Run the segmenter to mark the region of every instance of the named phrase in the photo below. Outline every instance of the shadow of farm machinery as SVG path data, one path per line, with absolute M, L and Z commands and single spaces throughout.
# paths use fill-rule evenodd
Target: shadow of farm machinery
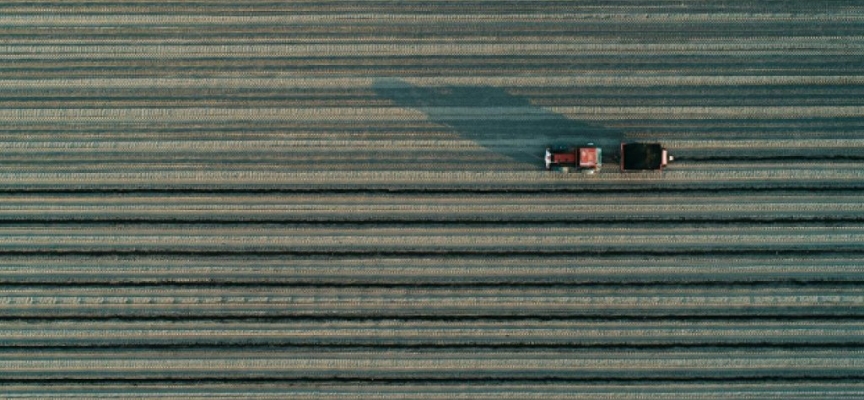
M 603 148 L 603 162 L 612 162 L 617 158 L 619 145 L 623 137 L 623 132 L 597 125 L 567 118 L 543 107 L 532 104 L 528 98 L 512 95 L 502 88 L 479 86 L 419 87 L 398 79 L 379 79 L 374 84 L 373 88 L 377 96 L 389 100 L 396 106 L 415 109 L 425 114 L 431 122 L 448 127 L 459 136 L 518 163 L 530 165 L 537 168 L 544 168 L 543 159 L 546 147 L 561 147 L 585 145 L 590 143 Z

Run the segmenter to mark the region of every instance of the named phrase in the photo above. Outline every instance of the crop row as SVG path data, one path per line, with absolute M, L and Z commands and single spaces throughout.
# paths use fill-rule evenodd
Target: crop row
M 3 256 L 0 271 L 0 284 L 60 284 L 64 285 L 137 283 L 222 284 L 271 285 L 279 284 L 354 285 L 537 285 L 561 284 L 572 285 L 728 284 L 802 282 L 859 282 L 864 280 L 864 260 L 860 256 L 804 255 L 795 256 L 779 255 L 750 256 L 708 255 L 653 256 L 648 258 L 640 254 L 624 256 L 601 256 L 579 255 L 532 257 L 513 255 L 483 255 L 478 257 L 424 256 L 391 257 L 372 255 L 366 257 L 350 256 L 309 257 L 278 255 L 220 255 L 216 257 L 138 254 L 121 256 L 51 255 Z
M 361 221 L 381 223 L 408 221 L 501 221 L 534 221 L 540 226 L 571 221 L 589 221 L 604 222 L 627 221 L 637 228 L 640 221 L 679 221 L 683 218 L 693 221 L 753 220 L 757 221 L 856 218 L 864 213 L 864 205 L 857 196 L 834 194 L 767 197 L 763 195 L 741 194 L 734 196 L 718 193 L 713 196 L 687 197 L 644 194 L 549 194 L 469 195 L 461 194 L 423 195 L 388 195 L 339 193 L 311 194 L 289 193 L 277 196 L 270 194 L 239 194 L 222 196 L 186 194 L 146 195 L 37 194 L 0 196 L 0 219 L 10 221 L 79 221 L 84 222 L 113 221 L 231 221 L 239 223 L 246 221 L 295 222 L 352 222 Z
M 86 154 L 94 157 L 101 155 L 162 153 L 185 154 L 237 151 L 245 151 L 266 153 L 300 153 L 309 149 L 331 152 L 337 154 L 356 154 L 382 149 L 394 149 L 400 152 L 435 151 L 450 152 L 477 151 L 478 147 L 475 141 L 464 139 L 398 139 L 392 140 L 378 139 L 352 138 L 347 136 L 342 140 L 336 138 L 312 140 L 288 139 L 274 140 L 156 140 L 120 141 L 116 140 L 100 141 L 96 140 L 80 141 L 10 141 L 0 142 L 3 152 L 16 155 L 62 152 L 62 156 L 71 156 Z M 728 141 L 708 140 L 673 140 L 668 142 L 678 149 L 689 151 L 701 150 L 705 151 L 734 150 L 740 151 L 754 148 L 773 149 L 807 149 L 817 154 L 838 149 L 864 146 L 864 141 L 853 139 L 836 139 L 832 140 L 743 140 Z M 515 139 L 497 139 L 483 142 L 491 146 L 515 146 L 530 143 L 532 138 Z
M 40 385 L 29 383 L 17 383 L 3 386 L 4 394 L 11 398 L 42 398 L 53 397 L 99 399 L 109 399 L 139 397 L 156 397 L 169 400 L 197 398 L 218 400 L 243 398 L 248 399 L 287 399 L 354 400 L 374 398 L 384 400 L 408 399 L 427 400 L 493 400 L 506 399 L 569 400 L 666 400 L 672 398 L 685 398 L 689 400 L 742 400 L 763 399 L 786 400 L 806 400 L 823 397 L 835 399 L 857 399 L 864 395 L 864 386 L 851 382 L 832 383 L 811 382 L 803 383 L 766 382 L 760 383 L 709 382 L 687 383 L 671 382 L 655 383 L 568 383 L 548 382 L 530 383 L 508 382 L 430 382 L 390 384 L 365 382 L 353 383 L 333 381 L 323 385 L 319 383 L 300 383 L 293 381 L 278 383 L 256 380 L 226 382 L 218 380 L 198 380 L 194 382 L 172 381 L 169 385 L 142 381 L 119 383 L 101 380 L 90 385 L 63 383 Z
M 744 288 L 728 287 L 700 288 L 675 287 L 621 288 L 456 288 L 398 288 L 214 287 L 196 287 L 146 286 L 75 287 L 67 288 L 45 287 L 5 288 L 0 303 L 7 318 L 170 318 L 252 318 L 256 317 L 373 318 L 512 317 L 524 318 L 549 317 L 585 318 L 634 317 L 690 318 L 695 317 L 861 317 L 864 298 L 858 290 L 841 287 L 800 287 L 794 286 Z
M 307 253 L 333 252 L 359 253 L 394 252 L 414 253 L 467 252 L 549 253 L 560 252 L 593 254 L 611 252 L 699 253 L 710 252 L 827 251 L 860 252 L 864 234 L 859 226 L 735 227 L 611 227 L 593 228 L 587 232 L 581 227 L 366 227 L 312 227 L 212 226 L 192 227 L 160 226 L 84 226 L 41 227 L 37 226 L 7 227 L 0 229 L 0 251 L 11 252 L 176 252 L 266 252 Z
M 858 350 L 810 350 L 800 351 L 778 350 L 718 351 L 707 350 L 685 351 L 528 351 L 520 352 L 475 350 L 471 351 L 338 351 L 326 352 L 268 350 L 221 351 L 215 354 L 210 350 L 161 351 L 125 351 L 119 350 L 64 351 L 52 350 L 6 351 L 0 362 L 0 371 L 5 379 L 61 378 L 142 379 L 183 379 L 216 378 L 241 375 L 247 378 L 310 379 L 476 379 L 596 379 L 611 378 L 638 380 L 669 379 L 740 379 L 774 377 L 787 379 L 806 377 L 820 379 L 859 375 L 864 365 L 864 355 Z
M 318 190 L 373 190 L 377 189 L 400 190 L 521 190 L 602 189 L 606 190 L 671 189 L 707 190 L 773 188 L 819 188 L 857 189 L 864 178 L 864 171 L 845 169 L 822 171 L 765 168 L 761 170 L 735 171 L 676 171 L 672 169 L 665 173 L 601 174 L 597 177 L 578 174 L 551 174 L 544 172 L 444 172 L 422 171 L 335 171 L 313 172 L 225 171 L 197 171 L 64 173 L 60 172 L 38 173 L 0 172 L 3 190 L 66 190 L 85 189 L 92 190 L 143 189 L 156 190 L 179 189 L 220 189 L 249 190 L 253 189 Z
M 313 346 L 400 348 L 405 346 L 420 348 L 485 347 L 515 348 L 558 347 L 562 348 L 599 347 L 617 348 L 702 346 L 753 347 L 784 346 L 788 348 L 810 348 L 822 346 L 859 346 L 864 335 L 864 324 L 859 321 L 712 321 L 641 321 L 615 322 L 541 321 L 528 319 L 516 322 L 462 321 L 342 321 L 338 320 L 258 323 L 238 321 L 206 322 L 149 321 L 141 322 L 91 321 L 5 322 L 0 330 L 0 345 L 8 348 L 57 347 L 77 348 L 115 346 L 142 348 L 168 346 L 188 348 L 193 346 L 230 348 L 272 346 L 294 346 L 306 348 Z

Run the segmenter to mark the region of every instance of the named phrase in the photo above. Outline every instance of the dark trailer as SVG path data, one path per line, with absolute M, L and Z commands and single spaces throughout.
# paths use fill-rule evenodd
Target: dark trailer
M 659 143 L 621 143 L 621 171 L 630 171 L 661 170 L 673 159 L 667 155 L 667 150 Z

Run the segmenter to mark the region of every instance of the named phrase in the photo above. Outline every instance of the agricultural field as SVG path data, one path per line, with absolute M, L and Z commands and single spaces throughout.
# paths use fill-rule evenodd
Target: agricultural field
M 0 397 L 348 399 L 864 399 L 864 4 L 853 0 L 680 1 L 658 0 L 593 1 L 164 1 L 7 1 L 0 8 Z M 546 146 L 591 144 L 603 147 L 604 165 L 598 174 L 547 172 L 542 159 Z M 621 141 L 661 142 L 676 159 L 664 172 L 619 173 L 615 154 Z

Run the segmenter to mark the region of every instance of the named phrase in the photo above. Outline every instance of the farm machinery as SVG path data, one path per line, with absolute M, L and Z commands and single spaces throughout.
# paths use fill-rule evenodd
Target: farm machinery
M 622 143 L 620 147 L 620 167 L 622 172 L 654 170 L 660 171 L 665 167 L 674 159 L 662 145 L 658 143 Z
M 621 143 L 619 157 L 621 172 L 640 171 L 660 171 L 674 160 L 660 143 L 635 143 Z M 563 171 L 568 172 L 572 169 L 587 173 L 594 173 L 599 171 L 602 165 L 602 149 L 591 144 L 585 147 L 555 148 L 546 148 L 545 161 L 546 169 L 550 170 L 555 166 L 561 167 Z
M 572 168 L 589 173 L 598 172 L 602 165 L 602 149 L 589 144 L 590 147 L 583 147 L 563 149 L 554 149 L 546 148 L 545 159 L 546 169 L 551 170 L 553 166 L 559 166 L 563 168 L 567 171 Z

